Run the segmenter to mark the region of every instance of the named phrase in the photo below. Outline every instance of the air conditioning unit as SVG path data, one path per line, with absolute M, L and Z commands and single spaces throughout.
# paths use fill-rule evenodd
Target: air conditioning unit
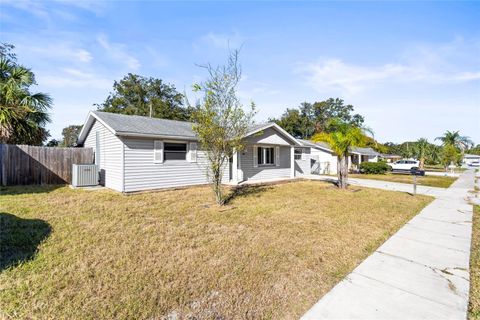
M 92 164 L 73 164 L 72 171 L 72 186 L 75 187 L 94 186 L 98 185 L 99 179 L 99 174 L 98 165 Z

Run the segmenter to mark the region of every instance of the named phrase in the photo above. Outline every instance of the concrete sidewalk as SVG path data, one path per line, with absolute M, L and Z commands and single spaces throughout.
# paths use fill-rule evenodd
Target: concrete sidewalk
M 472 206 L 465 201 L 468 190 L 473 189 L 473 178 L 474 174 L 471 170 L 464 173 L 447 191 L 436 194 L 437 198 L 365 260 L 350 274 L 314 305 L 302 318 L 303 320 L 320 319 L 465 319 L 468 305 L 469 281 L 469 265 L 471 234 Z

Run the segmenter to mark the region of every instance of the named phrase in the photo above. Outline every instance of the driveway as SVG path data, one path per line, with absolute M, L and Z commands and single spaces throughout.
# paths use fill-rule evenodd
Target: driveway
M 389 239 L 351 273 L 313 306 L 301 319 L 305 320 L 320 319 L 465 319 L 468 305 L 469 281 L 469 265 L 471 234 L 472 206 L 466 202 L 467 192 L 473 188 L 473 171 L 469 169 L 451 187 L 440 192 L 439 188 L 419 188 L 419 193 L 432 195 L 437 198 Z M 379 188 L 383 186 L 389 190 L 405 191 L 403 184 L 366 180 L 361 180 L 358 185 Z M 352 179 L 352 184 L 356 182 L 361 179 Z M 413 186 L 407 185 L 410 192 Z

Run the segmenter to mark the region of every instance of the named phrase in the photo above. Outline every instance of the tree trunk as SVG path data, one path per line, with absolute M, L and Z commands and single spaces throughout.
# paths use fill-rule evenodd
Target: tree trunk
M 419 168 L 423 170 L 424 168 L 424 164 L 425 160 L 422 156 L 422 158 L 420 158 Z
M 337 165 L 338 187 L 341 189 L 346 189 L 348 184 L 348 157 L 344 155 L 345 156 L 338 156 L 337 159 Z
M 221 169 L 221 165 L 216 164 L 212 170 L 212 184 L 216 202 L 220 205 L 224 205 L 225 201 L 222 190 L 221 183 L 222 178 Z

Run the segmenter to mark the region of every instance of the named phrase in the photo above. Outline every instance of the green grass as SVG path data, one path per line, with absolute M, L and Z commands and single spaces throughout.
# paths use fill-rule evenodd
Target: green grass
M 394 173 L 388 173 L 386 174 L 350 174 L 349 177 L 356 178 L 378 180 L 413 184 L 413 176 L 411 175 Z M 417 176 L 417 184 L 421 185 L 434 187 L 447 188 L 457 179 L 456 177 L 438 176 Z
M 324 182 L 299 181 L 280 185 L 250 187 L 242 190 L 226 207 L 215 206 L 210 187 L 201 187 L 131 195 L 127 196 L 107 190 L 97 191 L 73 190 L 69 188 L 25 187 L 5 188 L 0 191 L 1 258 L 0 279 L 0 318 L 32 319 L 161 319 L 175 315 L 180 319 L 293 319 L 299 317 L 384 241 L 431 201 L 430 197 L 363 188 L 341 191 Z
M 480 319 L 480 206 L 476 205 L 474 208 L 473 222 L 472 235 L 471 254 L 470 261 L 470 290 L 469 311 L 468 318 L 471 320 Z

